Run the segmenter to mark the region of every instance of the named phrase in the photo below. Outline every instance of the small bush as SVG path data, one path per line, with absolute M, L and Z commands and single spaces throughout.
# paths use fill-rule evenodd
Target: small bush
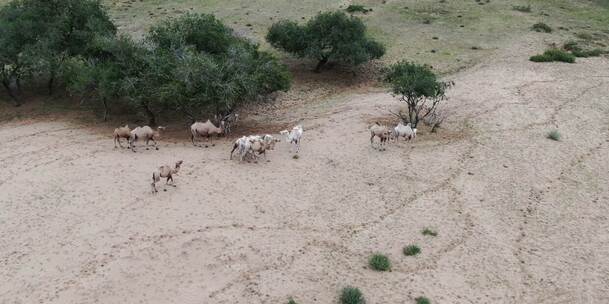
M 431 230 L 430 228 L 426 228 L 420 232 L 424 235 L 433 236 L 434 236 L 434 237 L 438 235 L 437 231 Z
M 557 131 L 559 130 L 553 130 L 549 132 L 548 133 L 546 137 L 550 139 L 555 141 L 559 141 L 561 137 L 561 134 Z
M 554 62 L 554 61 L 570 63 L 574 63 L 576 57 L 572 54 L 562 50 L 556 49 L 551 49 L 544 52 L 543 54 L 530 57 L 530 60 L 534 62 Z
M 356 13 L 358 12 L 366 14 L 367 13 L 371 11 L 372 11 L 372 9 L 368 9 L 362 5 L 349 5 L 346 9 L 347 12 L 352 13 Z
M 575 57 L 580 57 L 584 58 L 591 57 L 597 57 L 603 54 L 607 53 L 608 52 L 601 49 L 595 48 L 597 49 L 585 50 L 580 49 L 578 50 L 573 50 L 572 53 Z
M 416 245 L 409 245 L 405 247 L 404 246 L 403 253 L 407 256 L 413 256 L 418 254 L 421 252 L 420 248 Z
M 608 53 L 609 52 L 599 48 L 589 49 L 588 50 L 581 48 L 577 41 L 568 41 L 563 45 L 563 49 L 569 51 L 576 57 L 584 57 L 582 58 L 591 57 L 596 57 L 606 53 Z
M 530 57 L 530 61 L 537 62 L 551 62 L 553 61 L 551 57 L 547 56 L 542 54 L 543 55 L 535 55 Z
M 297 302 L 292 299 L 294 298 L 290 298 L 287 304 L 299 304 Z
M 361 292 L 358 288 L 352 287 L 345 287 L 342 291 L 342 293 L 340 297 L 340 303 L 345 304 L 364 304 L 366 303 L 362 293 Z
M 536 31 L 537 32 L 550 33 L 554 30 L 551 27 L 544 23 L 540 23 L 542 22 L 538 23 L 537 23 L 532 26 L 532 30 Z
M 431 303 L 429 299 L 425 297 L 417 297 L 415 300 L 417 304 L 429 304 Z
M 390 259 L 389 261 L 388 257 L 382 254 L 375 254 L 370 257 L 369 262 L 369 266 L 373 269 L 379 271 L 385 271 L 390 270 L 391 266 Z
M 525 12 L 530 13 L 532 10 L 530 5 L 523 6 L 519 5 L 514 5 L 512 8 L 517 11 L 521 12 Z

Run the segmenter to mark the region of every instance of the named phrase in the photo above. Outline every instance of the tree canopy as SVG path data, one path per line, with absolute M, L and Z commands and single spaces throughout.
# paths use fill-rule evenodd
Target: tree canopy
M 97 41 L 90 50 L 91 57 L 80 56 L 78 60 L 73 60 L 72 71 L 67 75 L 74 80 L 69 81 L 69 86 L 73 91 L 93 99 L 102 101 L 106 115 L 110 105 L 109 100 L 123 100 L 122 105 L 136 111 L 146 117 L 150 124 L 155 124 L 158 116 L 165 113 L 177 113 L 192 121 L 199 119 L 208 114 L 226 113 L 243 103 L 257 100 L 262 96 L 280 90 L 286 90 L 290 87 L 291 77 L 286 67 L 270 54 L 259 50 L 257 45 L 247 40 L 235 36 L 232 31 L 213 16 L 202 14 L 187 14 L 181 17 L 164 21 L 150 29 L 142 43 L 137 43 L 126 37 Z
M 384 81 L 390 86 L 393 93 L 400 96 L 400 99 L 408 105 L 408 117 L 401 117 L 407 122 L 411 122 L 415 128 L 419 121 L 429 115 L 435 114 L 438 104 L 446 98 L 446 90 L 454 83 L 440 81 L 437 76 L 428 66 L 416 64 L 406 61 L 401 61 L 388 67 L 384 76 Z
M 15 102 L 19 105 L 15 90 L 21 91 L 21 79 L 36 76 L 46 75 L 49 80 L 49 89 L 52 89 L 54 79 L 63 60 L 71 56 L 86 55 L 93 40 L 101 36 L 113 36 L 117 30 L 98 0 L 15 0 L 0 8 L 0 67 L 0 77 L 3 85 Z
M 272 46 L 301 58 L 305 57 L 314 59 L 318 61 L 316 72 L 320 70 L 326 63 L 333 61 L 354 66 L 382 57 L 385 52 L 385 47 L 380 43 L 367 37 L 365 25 L 360 18 L 348 15 L 341 11 L 320 13 L 304 25 L 300 25 L 292 21 L 284 20 L 273 24 L 269 30 L 266 39 Z

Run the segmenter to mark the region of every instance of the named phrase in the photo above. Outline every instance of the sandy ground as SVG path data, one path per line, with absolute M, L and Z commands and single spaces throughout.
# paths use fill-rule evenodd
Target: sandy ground
M 189 143 L 162 142 L 159 151 L 141 149 L 138 153 L 113 148 L 111 137 L 61 122 L 15 123 L 0 125 L 0 303 L 285 303 L 290 295 L 300 303 L 336 303 L 340 288 L 351 285 L 361 288 L 369 303 L 413 303 L 415 297 L 424 295 L 436 303 L 609 303 L 609 60 L 600 58 L 579 60 L 577 64 L 536 64 L 526 61 L 536 43 L 531 38 L 473 68 L 450 77 L 458 83 L 450 95 L 451 122 L 437 135 L 421 133 L 415 142 L 393 144 L 384 152 L 375 151 L 368 143 L 367 123 L 397 107 L 397 102 L 385 93 L 353 94 L 277 115 L 287 121 L 303 118 L 305 137 L 299 159 L 293 159 L 284 142 L 268 155 L 270 162 L 240 163 L 227 159 L 231 144 L 225 140 L 208 149 L 192 147 Z M 149 182 L 154 167 L 180 159 L 185 161 L 174 187 L 151 196 Z M 374 252 L 386 253 L 393 262 L 392 272 L 375 272 L 367 267 L 367 258 Z M 419 244 L 422 254 L 408 258 L 400 252 L 407 244 Z M 546 133 L 556 127 L 564 137 L 559 143 L 545 138 Z M 428 226 L 440 232 L 437 237 L 422 236 L 421 230 Z

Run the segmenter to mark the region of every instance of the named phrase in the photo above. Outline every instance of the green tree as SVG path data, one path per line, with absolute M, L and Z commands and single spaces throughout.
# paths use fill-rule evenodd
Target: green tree
M 79 55 L 86 55 L 91 41 L 100 36 L 112 36 L 116 33 L 116 29 L 103 8 L 99 0 L 14 0 L 0 8 L 0 67 L 0 77 L 3 85 L 16 104 L 20 104 L 17 94 L 21 89 L 21 79 L 48 76 L 48 87 L 51 94 L 56 75 L 64 61 L 68 58 Z
M 412 123 L 415 129 L 420 120 L 434 113 L 441 101 L 445 100 L 446 96 L 446 91 L 454 84 L 451 82 L 441 82 L 429 67 L 405 61 L 401 61 L 390 66 L 386 71 L 384 77 L 384 81 L 390 86 L 393 93 L 400 96 L 400 100 L 406 103 L 408 108 L 408 115 L 399 114 L 403 121 Z
M 382 57 L 385 52 L 384 46 L 378 42 L 367 37 L 365 24 L 357 16 L 349 16 L 340 10 L 335 12 L 327 12 L 319 14 L 302 26 L 292 21 L 283 20 L 272 25 L 267 35 L 266 39 L 272 46 L 301 58 L 305 57 L 314 59 L 318 61 L 315 71 L 319 72 L 326 63 L 333 61 L 354 66 Z
M 232 31 L 212 16 L 203 14 L 188 14 L 177 19 L 165 21 L 151 29 L 146 39 L 156 50 L 153 59 L 169 64 L 171 70 L 167 74 L 153 73 L 146 75 L 147 83 L 154 83 L 156 87 L 149 90 L 156 93 L 154 97 L 164 106 L 182 114 L 192 121 L 206 114 L 227 112 L 243 103 L 253 100 L 276 91 L 287 90 L 290 86 L 291 78 L 286 66 L 282 64 L 270 54 L 259 50 L 259 46 L 244 39 L 236 37 Z
M 103 108 L 105 121 L 112 106 L 122 106 L 145 113 L 151 123 L 155 123 L 155 117 L 146 102 L 142 102 L 146 91 L 143 85 L 144 81 L 143 75 L 149 68 L 149 54 L 147 50 L 126 36 L 110 37 L 101 38 L 90 45 L 89 57 L 79 56 L 68 59 L 63 66 L 62 73 L 69 91 L 82 96 L 81 104 L 88 100 L 99 101 Z

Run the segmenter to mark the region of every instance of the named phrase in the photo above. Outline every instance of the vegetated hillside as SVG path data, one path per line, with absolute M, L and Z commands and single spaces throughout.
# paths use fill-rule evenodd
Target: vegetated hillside
M 320 11 L 344 9 L 353 4 L 362 5 L 369 11 L 365 13 L 353 13 L 363 18 L 369 27 L 369 31 L 388 46 L 388 52 L 383 60 L 389 62 L 405 58 L 432 65 L 441 72 L 450 72 L 471 65 L 514 37 L 529 31 L 533 24 L 542 21 L 557 29 L 552 35 L 564 36 L 566 40 L 577 32 L 596 33 L 609 41 L 609 0 L 588 1 L 552 0 L 502 1 L 492 0 L 380 0 L 341 1 L 317 0 L 302 1 L 251 0 L 177 0 L 173 1 L 151 0 L 103 0 L 121 31 L 139 36 L 154 23 L 165 18 L 179 15 L 188 12 L 201 12 L 214 14 L 236 30 L 241 35 L 247 36 L 269 48 L 263 38 L 272 23 L 282 19 L 290 19 L 305 22 L 312 16 Z M 530 7 L 530 11 L 520 11 L 514 7 Z M 0 0 L 0 5 L 10 1 Z
M 272 23 L 282 19 L 290 19 L 304 22 L 320 11 L 345 9 L 352 4 L 360 4 L 372 11 L 354 14 L 363 18 L 369 27 L 369 31 L 388 46 L 388 53 L 383 60 L 389 62 L 405 58 L 432 65 L 440 71 L 448 72 L 468 66 L 486 56 L 496 48 L 504 46 L 504 42 L 529 31 L 533 24 L 542 21 L 557 29 L 552 35 L 569 37 L 578 32 L 601 33 L 605 38 L 609 37 L 609 7 L 606 0 L 596 1 L 539 0 L 527 1 L 469 0 L 408 0 L 388 1 L 378 0 L 344 1 L 313 0 L 309 1 L 287 1 L 265 0 L 258 1 L 240 0 L 207 1 L 191 0 L 168 1 L 150 0 L 104 0 L 121 30 L 138 35 L 157 20 L 191 11 L 213 13 L 235 29 L 241 34 L 252 38 L 266 47 L 263 37 Z M 530 12 L 515 11 L 514 6 L 530 6 Z

